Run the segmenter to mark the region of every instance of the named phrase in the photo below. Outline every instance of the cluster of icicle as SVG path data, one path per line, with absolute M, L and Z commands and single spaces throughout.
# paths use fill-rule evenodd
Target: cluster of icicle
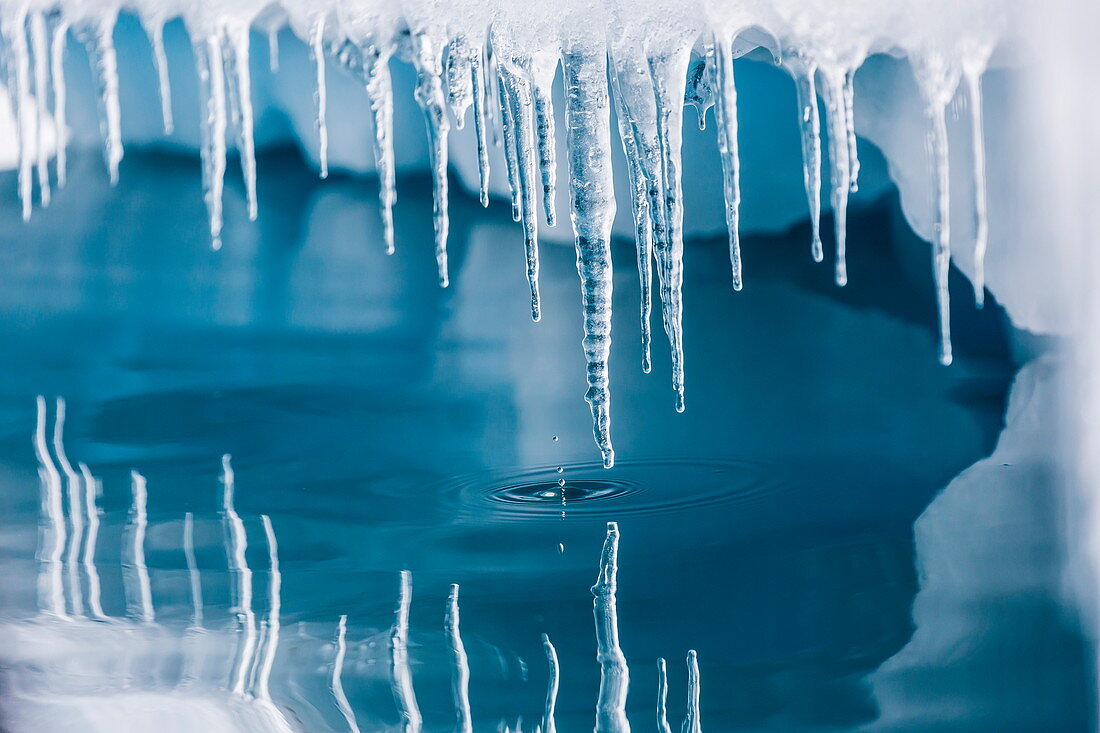
M 57 127 L 56 185 L 65 185 L 65 91 L 61 60 L 70 30 L 86 44 L 98 85 L 106 160 L 114 181 L 122 155 L 117 65 L 111 35 L 120 10 L 137 13 L 151 39 L 166 131 L 173 125 L 163 33 L 166 20 L 181 16 L 191 36 L 201 91 L 203 185 L 214 247 L 220 246 L 227 137 L 233 131 L 246 183 L 249 215 L 258 216 L 249 63 L 251 30 L 266 31 L 276 60 L 276 32 L 285 24 L 308 45 L 315 68 L 321 176 L 327 175 L 325 62 L 329 55 L 361 79 L 370 102 L 387 251 L 393 252 L 394 158 L 391 58 L 412 63 L 417 73 L 415 97 L 424 113 L 434 180 L 435 251 L 441 285 L 448 285 L 447 140 L 451 124 L 461 127 L 471 111 L 476 129 L 482 203 L 488 205 L 489 144 L 503 145 L 515 220 L 522 223 L 533 318 L 540 316 L 538 239 L 539 213 L 553 227 L 556 168 L 551 88 L 560 67 L 563 77 L 570 207 L 583 295 L 584 348 L 595 436 L 606 466 L 613 466 L 607 366 L 610 347 L 612 274 L 609 240 L 616 203 L 611 174 L 611 109 L 628 162 L 641 288 L 643 369 L 649 371 L 652 265 L 655 261 L 663 326 L 670 344 L 677 410 L 683 410 L 684 372 L 682 333 L 683 238 L 680 151 L 684 102 L 694 103 L 703 115 L 713 105 L 722 164 L 733 288 L 743 286 L 737 216 L 740 198 L 734 58 L 763 44 L 796 81 L 814 259 L 823 259 L 819 220 L 823 174 L 818 93 L 823 101 L 830 166 L 827 189 L 835 220 L 835 282 L 845 285 L 845 218 L 848 194 L 856 188 L 859 170 L 853 121 L 854 73 L 872 52 L 904 53 L 912 63 L 929 119 L 928 144 L 935 196 L 934 264 L 943 364 L 951 363 L 947 281 L 950 251 L 946 109 L 964 80 L 973 122 L 977 233 L 975 290 L 980 303 L 986 233 L 980 78 L 1009 20 L 1011 0 L 800 0 L 506 0 L 494 8 L 482 0 L 170 0 L 0 0 L 0 25 L 8 87 L 22 142 L 38 140 L 49 111 Z M 35 175 L 42 205 L 49 201 L 50 173 L 42 146 L 21 144 L 18 181 L 25 215 L 30 215 Z

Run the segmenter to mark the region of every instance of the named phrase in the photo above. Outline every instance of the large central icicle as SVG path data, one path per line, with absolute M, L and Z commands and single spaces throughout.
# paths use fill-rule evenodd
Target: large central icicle
M 538 220 L 555 225 L 556 133 L 551 92 L 559 66 L 563 69 L 569 201 L 582 287 L 583 339 L 594 433 L 605 466 L 613 466 L 608 375 L 611 335 L 612 269 L 609 235 L 616 205 L 611 176 L 610 110 L 613 104 L 626 161 L 635 229 L 644 371 L 651 370 L 652 273 L 655 265 L 662 322 L 670 347 L 677 410 L 684 405 L 682 127 L 684 102 L 697 106 L 700 126 L 714 106 L 734 290 L 743 286 L 739 230 L 741 190 L 734 58 L 764 43 L 794 78 L 813 258 L 823 260 L 821 232 L 822 131 L 828 156 L 828 197 L 834 217 L 835 280 L 846 283 L 846 208 L 859 174 L 854 122 L 855 74 L 867 56 L 877 50 L 902 51 L 910 57 L 928 116 L 933 195 L 935 297 L 940 315 L 941 362 L 951 362 L 947 277 L 950 263 L 950 201 L 945 110 L 961 85 L 968 101 L 975 187 L 974 289 L 982 303 L 987 239 L 981 76 L 1010 19 L 1010 0 L 859 2 L 855 0 L 617 0 L 487 3 L 476 0 L 195 0 L 0 0 L 0 58 L 15 123 L 19 194 L 25 218 L 32 215 L 36 177 L 39 203 L 48 205 L 51 187 L 45 127 L 52 111 L 56 186 L 64 186 L 66 170 L 66 89 L 63 58 L 70 31 L 85 44 L 93 72 L 107 169 L 114 183 L 123 156 L 119 74 L 113 36 L 120 12 L 136 13 L 149 37 L 164 129 L 175 126 L 164 37 L 165 23 L 180 16 L 190 36 L 199 80 L 202 180 L 212 245 L 221 246 L 224 180 L 229 145 L 239 150 L 250 219 L 259 215 L 249 58 L 252 28 L 268 36 L 272 69 L 276 68 L 276 33 L 284 23 L 308 46 L 312 66 L 321 175 L 328 173 L 326 58 L 330 52 L 364 84 L 378 172 L 384 248 L 394 252 L 393 208 L 395 203 L 394 104 L 389 63 L 395 56 L 414 65 L 417 77 L 415 97 L 424 115 L 434 187 L 434 241 L 440 284 L 448 285 L 448 140 L 451 123 L 461 128 L 472 107 L 482 205 L 489 203 L 489 146 L 502 140 L 515 220 L 521 221 L 532 317 L 540 319 Z M 820 92 L 825 107 L 824 125 L 817 106 Z

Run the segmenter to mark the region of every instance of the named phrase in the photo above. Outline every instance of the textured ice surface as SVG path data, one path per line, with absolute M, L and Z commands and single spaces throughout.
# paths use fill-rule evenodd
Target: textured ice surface
M 847 208 L 852 194 L 872 195 L 888 183 L 879 159 L 861 160 L 855 134 L 862 131 L 885 151 L 911 223 L 932 244 L 942 363 L 952 362 L 947 275 L 954 248 L 964 251 L 979 303 L 983 296 L 985 251 L 993 231 L 990 262 L 1015 270 L 998 251 L 1002 226 L 987 223 L 1009 208 L 1001 175 L 986 175 L 985 160 L 1004 161 L 1001 149 L 985 154 L 981 77 L 998 43 L 1012 32 L 1014 10 L 1010 0 L 975 0 L 958 9 L 952 2 L 778 0 L 641 2 L 625 0 L 500 3 L 358 0 L 266 4 L 257 0 L 117 3 L 86 0 L 29 3 L 0 2 L 6 83 L 17 131 L 11 148 L 26 218 L 65 177 L 65 146 L 101 138 L 110 179 L 117 180 L 125 143 L 166 140 L 200 150 L 211 245 L 221 247 L 227 152 L 236 148 L 246 187 L 250 219 L 263 215 L 255 192 L 256 146 L 297 138 L 311 153 L 323 178 L 332 167 L 379 172 L 386 250 L 394 248 L 391 218 L 397 168 L 427 169 L 434 179 L 434 245 L 440 285 L 448 285 L 448 168 L 472 191 L 507 196 L 522 227 L 533 318 L 541 317 L 538 243 L 570 220 L 582 287 L 585 355 L 595 436 L 606 465 L 612 465 L 610 386 L 607 377 L 611 327 L 612 231 L 637 239 L 645 370 L 649 370 L 651 304 L 654 299 L 673 359 L 671 379 L 677 410 L 684 410 L 683 265 L 685 236 L 724 227 L 729 231 L 731 286 L 738 291 L 753 275 L 741 270 L 740 229 L 778 230 L 809 213 L 814 224 L 809 253 L 823 259 L 819 222 L 822 200 L 832 209 L 832 264 L 838 286 L 847 283 Z M 960 93 L 968 101 L 964 165 L 952 164 L 952 105 Z M 1019 326 L 1052 330 L 1046 311 L 1010 296 L 1005 299 Z M 781 67 L 794 76 L 800 104 L 781 112 L 778 105 Z M 684 131 L 686 100 L 702 125 L 711 106 L 713 138 Z M 775 133 L 793 123 L 803 142 L 782 144 Z M 859 69 L 879 51 L 909 58 L 904 67 L 877 55 L 866 71 Z M 424 146 L 409 145 L 409 129 L 424 129 Z M 48 130 L 60 141 L 51 174 Z M 992 180 L 995 197 L 987 204 L 986 180 Z M 80 41 L 86 53 L 73 53 L 70 38 Z M 759 61 L 732 63 L 747 53 Z M 951 227 L 961 215 L 972 225 Z M 800 166 L 803 176 L 780 175 Z

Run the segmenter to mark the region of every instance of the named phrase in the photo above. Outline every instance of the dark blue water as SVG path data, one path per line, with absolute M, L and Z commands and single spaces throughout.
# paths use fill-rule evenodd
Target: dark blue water
M 1005 316 L 995 306 L 974 312 L 961 278 L 955 289 L 956 364 L 937 365 L 928 249 L 908 233 L 893 196 L 852 214 L 848 288 L 831 286 L 831 266 L 810 261 L 807 226 L 780 236 L 744 238 L 746 290 L 730 292 L 724 237 L 689 243 L 686 256 L 687 412 L 674 412 L 668 357 L 656 329 L 653 374 L 642 374 L 632 243 L 618 242 L 611 381 L 613 431 L 621 466 L 600 469 L 586 405 L 578 281 L 571 247 L 545 245 L 542 254 L 543 322 L 529 322 L 521 233 L 499 203 L 486 212 L 460 195 L 452 199 L 451 288 L 436 287 L 428 181 L 400 180 L 396 256 L 383 254 L 374 183 L 338 177 L 321 184 L 292 153 L 269 153 L 260 170 L 261 221 L 246 222 L 242 190 L 230 186 L 224 249 L 209 251 L 195 160 L 134 150 L 118 188 L 107 188 L 97 158 L 78 158 L 68 188 L 26 226 L 11 199 L 0 205 L 0 604 L 8 630 L 1 653 L 0 719 L 14 730 L 96 730 L 74 689 L 106 706 L 144 690 L 187 705 L 178 656 L 153 646 L 120 664 L 132 623 L 43 619 L 35 554 L 42 518 L 38 469 L 31 441 L 37 395 L 67 400 L 66 449 L 104 482 L 97 560 L 105 614 L 127 619 L 124 545 L 132 468 L 148 479 L 147 559 L 158 635 L 180 639 L 193 613 L 182 545 L 183 515 L 192 511 L 209 643 L 231 652 L 241 636 L 231 605 L 221 502 L 221 455 L 231 454 L 259 618 L 268 613 L 268 552 L 259 515 L 271 517 L 282 570 L 282 637 L 272 669 L 272 697 L 285 719 L 305 730 L 348 730 L 329 688 L 337 620 L 347 615 L 346 695 L 363 731 L 398 727 L 388 645 L 401 570 L 411 571 L 410 658 L 415 692 L 427 730 L 451 730 L 455 720 L 444 610 L 450 583 L 460 584 L 461 632 L 470 660 L 470 697 L 476 730 L 533 729 L 542 717 L 547 674 L 540 634 L 548 633 L 560 657 L 559 731 L 591 730 L 599 681 L 591 595 L 608 520 L 620 523 L 618 605 L 621 643 L 632 675 L 627 711 L 635 730 L 655 730 L 656 658 L 669 659 L 671 725 L 684 714 L 686 652 L 699 652 L 702 724 L 707 731 L 960 730 L 1085 730 L 1090 707 L 1085 645 L 1057 602 L 1057 568 L 1034 555 L 1057 542 L 1051 516 L 1022 510 L 1013 515 L 1027 541 L 983 544 L 958 523 L 962 567 L 970 554 L 1040 580 L 980 590 L 953 605 L 980 643 L 927 659 L 883 688 L 875 671 L 922 635 L 912 611 L 919 592 L 943 579 L 923 577 L 913 523 L 955 476 L 994 449 L 1015 370 Z M 212 699 L 227 685 L 228 665 L 211 662 L 198 685 Z M 990 496 L 1019 489 L 995 480 Z

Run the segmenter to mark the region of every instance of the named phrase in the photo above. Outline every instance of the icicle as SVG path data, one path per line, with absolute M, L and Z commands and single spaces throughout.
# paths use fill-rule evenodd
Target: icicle
M 80 618 L 83 614 L 83 603 L 78 564 L 84 525 L 82 508 L 83 488 L 81 478 L 69 461 L 64 446 L 64 429 L 66 413 L 66 404 L 62 398 L 56 398 L 55 419 L 53 438 L 53 449 L 62 472 L 65 476 L 67 507 L 69 518 L 69 535 L 65 561 L 68 589 L 73 616 Z
M 132 577 L 128 603 L 128 613 L 139 618 L 144 624 L 151 624 L 156 620 L 151 596 L 151 587 L 149 574 L 145 559 L 144 544 L 148 521 L 147 516 L 147 491 L 145 478 L 136 471 L 131 471 L 132 502 L 128 532 L 130 539 L 129 563 L 123 567 Z
M 111 184 L 117 185 L 119 165 L 123 155 L 120 121 L 119 87 L 117 60 L 113 38 L 114 27 L 117 19 L 117 12 L 103 16 L 89 32 L 86 42 L 96 81 L 101 118 L 101 129 L 104 141 L 104 152 Z
M 154 63 L 158 81 L 158 89 L 160 98 L 163 128 L 166 135 L 171 135 L 174 130 L 174 123 L 172 111 L 172 102 L 168 63 L 164 43 L 164 18 L 159 18 L 152 22 L 152 27 L 147 27 L 147 32 L 152 47 Z
M 850 188 L 850 175 L 849 144 L 847 136 L 847 117 L 844 104 L 844 72 L 833 68 L 821 70 L 822 88 L 827 113 L 826 122 L 830 166 L 831 188 L 830 193 L 835 223 L 836 250 L 835 279 L 837 286 L 844 286 L 847 282 L 846 255 L 846 225 L 847 205 Z
M 940 346 L 940 361 L 944 366 L 952 363 L 950 325 L 950 304 L 948 282 L 951 255 L 950 246 L 950 204 L 947 131 L 946 126 L 946 104 L 932 104 L 927 111 L 931 125 L 930 136 L 934 193 L 933 229 L 935 239 L 933 245 L 933 266 L 939 324 Z
M 536 58 L 532 65 L 532 84 L 531 88 L 534 105 L 536 146 L 538 151 L 538 165 L 541 175 L 544 216 L 547 225 L 552 227 L 556 225 L 556 161 L 554 112 L 551 94 L 553 82 L 558 64 L 557 57 L 552 57 L 548 63 Z
M 453 659 L 452 674 L 452 689 L 457 721 L 455 730 L 464 733 L 471 733 L 473 729 L 469 697 L 469 679 L 470 673 L 467 654 L 460 633 L 460 619 L 458 598 L 459 592 L 459 584 L 451 584 L 445 616 L 445 625 Z
M 411 574 L 407 569 L 400 572 L 399 598 L 395 614 L 395 621 L 390 635 L 391 647 L 391 666 L 393 693 L 402 722 L 402 728 L 405 733 L 419 733 L 422 726 L 422 719 L 415 695 L 408 656 L 409 613 L 411 602 Z
M 67 150 L 68 134 L 66 126 L 66 86 L 64 72 L 64 54 L 67 42 L 68 24 L 58 20 L 52 29 L 50 53 L 51 61 L 51 74 L 53 94 L 53 106 L 55 149 L 55 163 L 58 189 L 64 187 L 67 179 Z
M 593 415 L 594 435 L 606 469 L 614 466 L 614 454 L 610 434 L 610 393 L 608 387 L 608 359 L 610 355 L 613 276 L 610 242 L 611 227 L 615 212 L 610 150 L 610 121 L 605 52 L 576 46 L 564 49 L 562 57 L 567 101 L 565 114 L 570 175 L 571 209 L 578 269 L 581 280 L 584 329 L 583 345 L 587 363 L 588 390 L 585 397 Z
M 821 164 L 820 123 L 816 86 L 817 65 L 792 52 L 783 61 L 793 77 L 796 85 L 803 164 L 804 183 L 809 207 L 811 227 L 811 250 L 814 261 L 819 262 L 823 261 L 823 249 L 820 232 L 821 194 Z
M 44 13 L 36 12 L 30 15 L 30 27 L 34 66 L 35 110 L 36 130 L 35 134 L 37 161 L 37 174 L 40 204 L 44 207 L 49 205 L 51 196 L 48 165 L 48 154 L 44 144 L 46 123 L 48 112 L 48 94 L 50 62 L 48 51 L 47 29 Z
M 347 615 L 341 615 L 338 622 L 337 632 L 335 642 L 335 653 L 331 670 L 330 687 L 338 709 L 344 718 L 349 729 L 350 733 L 360 733 L 354 712 L 343 689 L 342 680 L 342 672 L 346 649 L 346 629 Z
M 715 36 L 712 50 L 715 97 L 715 112 L 719 150 L 722 164 L 725 211 L 729 240 L 729 250 L 733 288 L 736 292 L 742 289 L 742 268 L 739 236 L 740 170 L 738 143 L 737 96 L 735 84 L 732 45 L 734 35 Z
M 667 697 L 668 693 L 667 670 L 665 658 L 658 658 L 657 662 L 658 674 L 658 687 L 656 712 L 658 733 L 671 733 L 671 729 L 668 721 L 667 712 Z
M 270 678 L 278 648 L 280 628 L 281 600 L 281 575 L 278 556 L 278 547 L 270 517 L 262 514 L 261 518 L 269 555 L 269 578 L 268 593 L 269 609 L 267 619 L 267 636 L 260 657 L 255 688 L 255 696 L 262 701 L 271 702 L 270 687 Z
M 485 71 L 485 95 L 487 103 L 484 108 L 486 129 L 492 132 L 494 146 L 501 147 L 502 143 L 502 135 L 505 125 L 502 118 L 500 125 L 496 124 L 496 112 L 500 109 L 493 100 L 493 90 L 499 89 L 499 77 L 496 59 L 490 43 L 484 47 L 483 67 Z
M 640 330 L 642 350 L 642 369 L 644 373 L 651 373 L 651 334 L 653 225 L 646 180 L 642 167 L 642 153 L 632 114 L 620 88 L 619 73 L 617 70 L 611 80 L 615 98 L 618 127 L 627 163 L 632 192 L 632 211 L 635 228 L 636 256 L 640 294 Z
M 554 119 L 552 100 L 548 91 L 535 85 L 533 89 L 535 107 L 536 129 L 536 137 L 539 155 L 539 166 L 542 178 L 543 204 L 545 220 L 548 226 L 556 226 L 555 198 L 556 178 L 556 161 Z
M 466 111 L 471 107 L 473 94 L 472 87 L 472 53 L 465 39 L 460 37 L 451 43 L 447 54 L 445 70 L 448 105 L 455 120 L 456 128 L 460 130 L 464 128 Z
M 225 32 L 225 49 L 223 57 L 227 63 L 226 76 L 230 81 L 230 87 L 235 93 L 231 95 L 234 124 L 236 128 L 243 176 L 245 181 L 248 212 L 249 219 L 255 221 L 258 215 L 256 162 L 254 138 L 254 121 L 249 60 L 250 54 L 250 33 L 248 25 L 242 24 L 235 27 L 226 27 Z
M 323 179 L 328 177 L 328 133 L 326 116 L 327 110 L 326 62 L 323 44 L 325 28 L 325 17 L 322 13 L 314 22 L 310 30 L 310 54 L 315 70 L 315 83 L 316 121 L 319 138 L 319 154 L 320 176 Z
M 676 397 L 676 411 L 684 411 L 684 357 L 682 323 L 683 249 L 683 207 L 680 165 L 681 161 L 682 105 L 678 102 L 683 98 L 686 70 L 690 49 L 685 47 L 669 53 L 651 56 L 648 61 L 656 107 L 657 135 L 661 152 L 662 190 L 656 211 L 665 226 L 657 229 L 654 245 L 661 291 L 663 320 L 672 351 L 672 379 Z
M 435 251 L 439 275 L 440 285 L 446 288 L 449 284 L 447 250 L 447 242 L 449 225 L 448 210 L 447 144 L 449 129 L 449 123 L 445 110 L 445 99 L 443 91 L 441 49 L 425 31 L 413 35 L 414 52 L 413 61 L 417 72 L 416 99 L 424 114 L 429 142 L 430 159 L 434 180 L 433 214 L 435 235 Z
M 96 497 L 99 485 L 85 464 L 79 463 L 79 469 L 81 474 L 83 490 L 83 512 L 87 529 L 84 539 L 81 561 L 88 582 L 88 608 L 93 618 L 103 621 L 107 618 L 102 608 L 100 581 L 94 558 L 99 526 L 98 510 L 96 504 Z
M 687 707 L 681 733 L 701 733 L 700 706 L 700 678 L 696 650 L 690 650 L 687 655 L 686 663 L 688 672 Z
M 201 122 L 201 149 L 203 192 L 210 219 L 210 231 L 213 250 L 221 248 L 222 212 L 222 202 L 226 164 L 226 144 L 227 110 L 221 46 L 214 32 L 201 37 L 193 31 L 194 49 L 200 84 L 200 93 L 203 100 L 203 112 Z
M 246 561 L 247 541 L 244 524 L 234 507 L 234 475 L 228 454 L 222 458 L 223 476 L 223 497 L 222 508 L 227 536 L 228 568 L 235 579 L 233 608 L 241 628 L 241 634 L 235 654 L 230 678 L 232 694 L 244 695 L 247 678 L 255 651 L 257 630 L 255 615 L 252 604 L 252 572 Z
M 17 182 L 22 208 L 22 216 L 25 222 L 31 217 L 33 203 L 32 158 L 32 139 L 33 131 L 29 124 L 30 100 L 30 55 L 27 42 L 26 27 L 26 7 L 21 5 L 9 16 L 3 18 L 4 51 L 8 77 L 8 89 L 18 146 L 18 177 Z
M 858 177 L 860 169 L 857 146 L 854 117 L 854 76 L 857 70 L 853 68 L 848 70 L 844 77 L 843 92 L 843 100 L 848 151 L 850 172 L 850 192 L 856 192 L 858 188 Z
M 477 146 L 479 177 L 479 197 L 481 205 L 486 208 L 489 204 L 489 180 L 490 170 L 488 154 L 487 128 L 491 121 L 491 114 L 487 106 L 489 102 L 486 92 L 486 81 L 484 54 L 484 50 L 480 49 L 472 56 L 471 72 L 472 82 L 475 131 L 477 142 Z
M 374 132 L 374 151 L 380 183 L 380 198 L 384 246 L 387 254 L 393 254 L 395 250 L 393 207 L 396 201 L 395 162 L 393 135 L 393 92 L 389 64 L 389 51 L 383 52 L 377 43 L 362 50 L 366 90 L 371 109 Z
M 280 26 L 273 26 L 268 29 L 267 35 L 269 58 L 269 68 L 272 74 L 278 73 L 279 69 L 279 38 Z
M 191 629 L 196 630 L 203 628 L 203 605 L 201 579 L 197 565 L 194 544 L 194 522 L 192 513 L 187 512 L 184 519 L 183 540 L 183 548 L 186 566 L 188 571 L 192 608 L 192 614 Z
M 62 503 L 61 477 L 48 451 L 46 433 L 47 411 L 45 399 L 40 395 L 36 400 L 37 416 L 34 438 L 35 453 L 39 463 L 39 474 L 42 485 L 42 508 L 48 522 L 40 534 L 39 561 L 43 566 L 38 583 L 40 600 L 43 611 L 57 618 L 68 620 L 62 580 L 62 561 L 66 540 L 66 533 Z
M 559 687 L 559 665 L 555 647 L 551 642 L 548 635 L 543 632 L 542 640 L 547 659 L 548 669 L 548 679 L 544 710 L 540 731 L 544 733 L 556 733 L 556 722 L 555 718 L 556 704 Z
M 518 199 L 523 227 L 527 274 L 530 290 L 532 319 L 537 322 L 541 319 L 541 306 L 539 290 L 538 217 L 535 198 L 536 170 L 535 125 L 531 82 L 525 70 L 501 67 L 500 72 L 502 94 L 507 106 L 507 116 L 512 128 L 510 138 L 515 147 L 513 154 L 517 171 Z
M 971 125 L 971 137 L 973 153 L 973 174 L 975 189 L 975 203 L 974 288 L 976 303 L 979 308 L 984 305 L 985 274 L 984 263 L 988 240 L 988 227 L 984 137 L 981 80 L 981 68 L 963 62 L 963 75 L 966 81 Z
M 517 156 L 516 133 L 516 125 L 512 117 L 512 108 L 505 85 L 503 74 L 499 69 L 496 75 L 499 106 L 501 114 L 501 129 L 503 141 L 503 147 L 512 205 L 512 219 L 518 223 L 521 219 L 520 188 Z
M 629 733 L 630 727 L 625 711 L 629 682 L 629 671 L 626 660 L 619 643 L 616 592 L 617 588 L 617 561 L 619 538 L 617 522 L 607 522 L 607 533 L 601 555 L 599 574 L 596 583 L 591 589 L 594 597 L 594 613 L 598 648 L 597 659 L 601 667 L 601 678 L 596 713 L 596 730 L 602 732 L 617 733 Z
M 933 205 L 933 240 L 932 244 L 933 268 L 939 324 L 940 362 L 948 366 L 952 361 L 950 326 L 949 276 L 951 256 L 950 227 L 950 189 L 949 156 L 946 117 L 947 108 L 957 91 L 962 72 L 961 67 L 939 50 L 928 50 L 910 56 L 929 122 L 928 147 L 931 158 Z
M 706 112 L 716 103 L 716 96 L 715 91 L 717 87 L 712 79 L 714 58 L 710 58 L 710 53 L 703 55 L 693 53 L 688 67 L 686 83 L 685 104 L 690 104 L 695 107 L 698 121 L 698 126 L 701 131 L 706 129 Z

